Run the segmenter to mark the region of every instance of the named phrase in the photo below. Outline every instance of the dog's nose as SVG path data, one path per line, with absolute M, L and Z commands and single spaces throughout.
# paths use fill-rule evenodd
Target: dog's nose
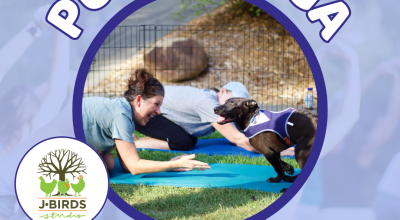
M 218 107 L 215 107 L 214 109 L 214 113 L 217 114 L 220 109 L 219 105 Z

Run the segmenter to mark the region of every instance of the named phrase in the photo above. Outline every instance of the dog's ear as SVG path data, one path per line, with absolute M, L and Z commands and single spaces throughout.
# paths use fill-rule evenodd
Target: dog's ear
M 254 100 L 249 100 L 245 102 L 245 106 L 248 108 L 252 108 L 256 106 L 257 106 L 257 102 Z

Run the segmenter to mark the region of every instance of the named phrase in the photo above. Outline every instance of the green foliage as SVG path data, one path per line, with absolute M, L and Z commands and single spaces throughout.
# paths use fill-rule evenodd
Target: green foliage
M 225 0 L 180 0 L 180 4 L 182 7 L 178 12 L 174 13 L 172 13 L 174 16 L 179 18 L 179 19 L 184 16 L 182 15 L 187 12 L 188 8 L 192 8 L 194 12 L 190 14 L 190 16 L 195 17 L 199 16 L 222 5 L 225 4 Z
M 243 14 L 247 14 L 253 17 L 258 17 L 263 14 L 265 14 L 265 12 L 261 9 L 254 5 L 243 0 L 226 0 L 226 2 L 230 4 L 230 7 L 233 13 L 234 13 L 238 16 L 242 16 Z
M 238 16 L 242 16 L 243 14 L 247 14 L 253 17 L 258 17 L 266 13 L 256 6 L 243 0 L 180 0 L 180 4 L 182 7 L 178 12 L 172 13 L 174 16 L 179 18 L 183 17 L 183 13 L 184 15 L 190 7 L 194 12 L 189 15 L 195 17 L 199 16 L 203 14 L 221 6 L 225 4 L 230 4 L 230 8 L 233 13 Z

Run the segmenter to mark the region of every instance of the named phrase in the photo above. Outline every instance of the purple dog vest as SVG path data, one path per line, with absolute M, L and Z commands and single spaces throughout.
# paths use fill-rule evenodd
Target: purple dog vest
M 283 139 L 290 145 L 291 145 L 290 139 L 289 135 L 287 131 L 287 126 L 289 118 L 295 110 L 294 108 L 289 108 L 279 112 L 274 112 L 259 110 L 257 114 L 252 117 L 248 126 L 244 131 L 245 137 L 251 138 L 262 132 L 267 131 L 275 132 L 277 134 Z

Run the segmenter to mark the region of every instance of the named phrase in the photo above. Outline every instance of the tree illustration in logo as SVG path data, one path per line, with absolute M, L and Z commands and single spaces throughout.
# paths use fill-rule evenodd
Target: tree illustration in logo
M 58 174 L 58 192 L 54 196 L 59 196 L 64 195 L 73 196 L 67 193 L 71 187 L 75 190 L 75 196 L 81 192 L 85 186 L 83 179 L 82 173 L 86 173 L 86 167 L 81 157 L 78 157 L 78 154 L 70 150 L 59 149 L 50 152 L 45 155 L 41 160 L 38 167 L 38 173 L 42 174 L 39 179 L 41 179 L 40 187 L 42 191 L 46 193 L 46 196 L 51 196 L 51 192 L 55 189 L 56 185 L 56 181 L 54 177 Z M 71 184 L 67 178 L 66 180 L 66 175 L 71 175 L 74 180 L 76 178 L 80 181 L 76 184 Z M 50 181 L 53 177 L 54 179 L 52 182 L 48 183 L 45 182 L 42 176 L 50 177 Z

